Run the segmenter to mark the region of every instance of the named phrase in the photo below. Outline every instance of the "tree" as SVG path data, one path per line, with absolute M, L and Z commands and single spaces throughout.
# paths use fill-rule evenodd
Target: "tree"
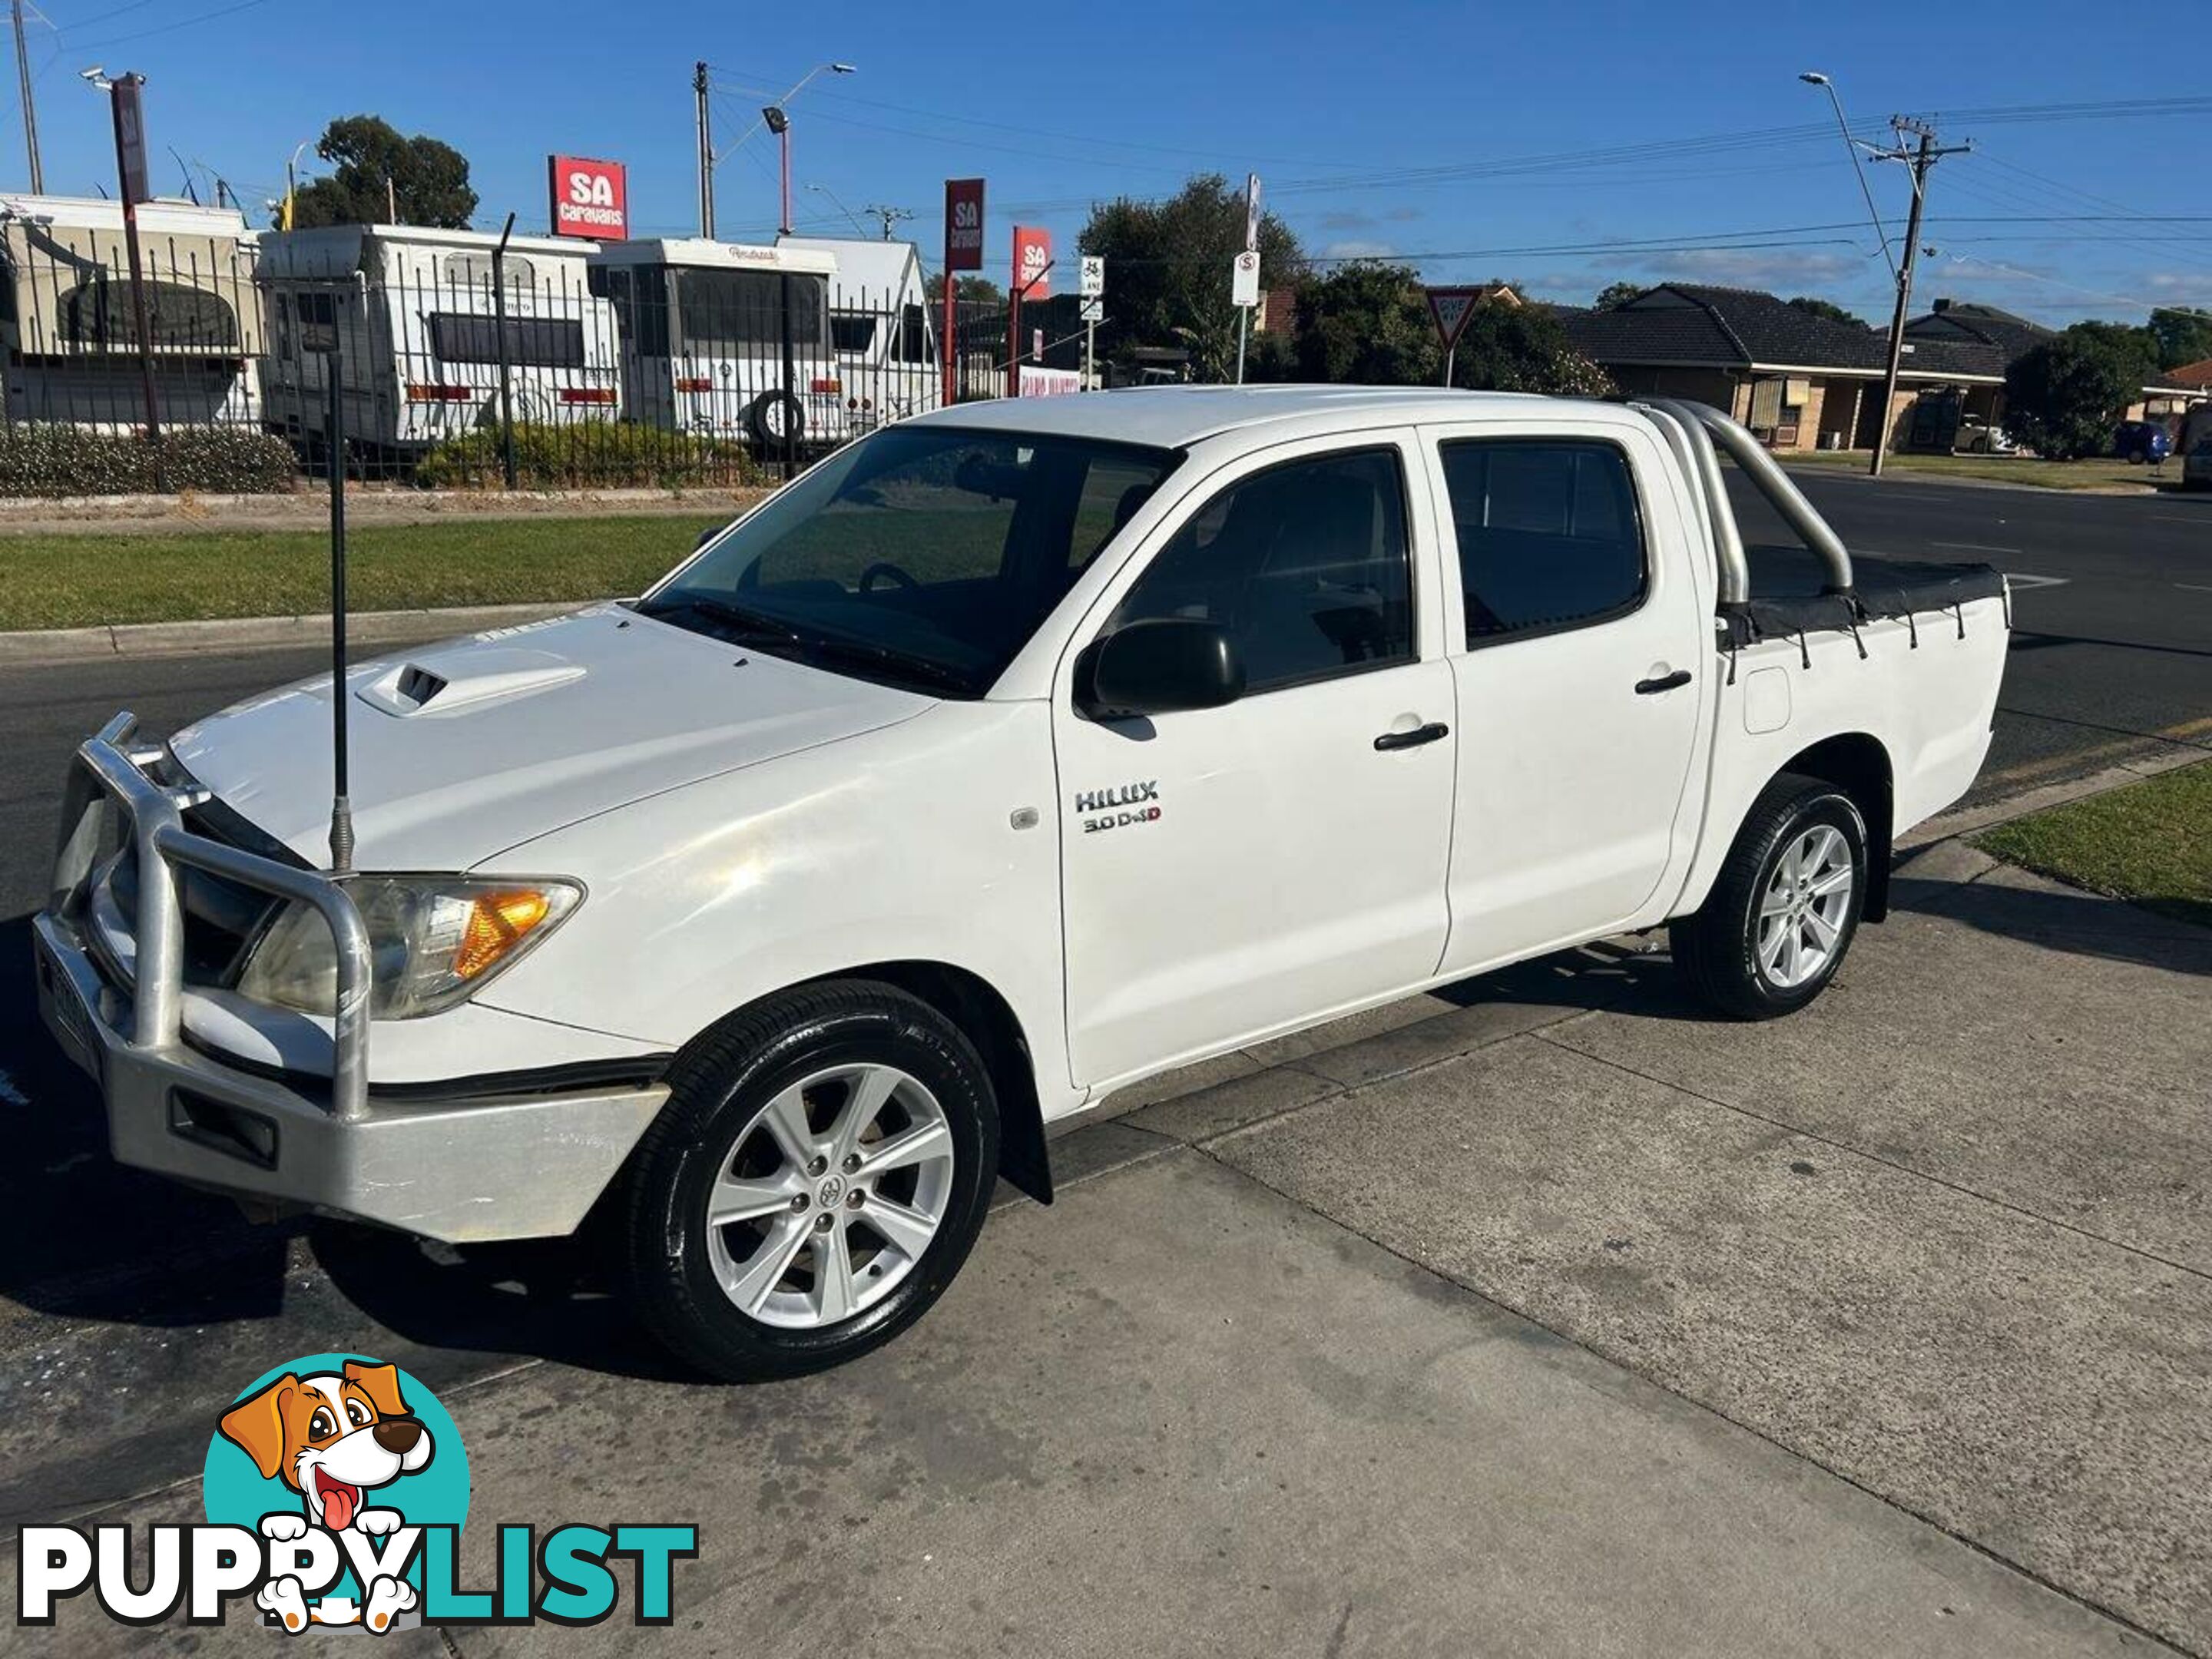
M 1572 347 L 1557 316 L 1547 306 L 1480 303 L 1461 330 L 1454 356 L 1453 385 L 1468 388 L 1574 396 L 1605 396 L 1615 390 L 1609 376 Z
M 1648 291 L 1651 285 L 1627 281 L 1616 281 L 1600 290 L 1593 302 L 1596 309 L 1611 309 Z
M 2112 427 L 2138 395 L 2152 368 L 2145 331 L 2115 324 L 2081 323 L 2038 345 L 2012 363 L 2007 371 L 2008 427 L 2045 457 L 2069 460 L 2102 453 L 2111 442 Z
M 1006 292 L 997 284 L 986 276 L 972 273 L 956 276 L 954 284 L 955 298 L 960 301 L 1003 307 L 1006 302 Z
M 425 136 L 405 137 L 378 116 L 362 114 L 332 120 L 317 144 L 316 154 L 335 167 L 331 176 L 313 180 L 297 191 L 292 222 L 295 228 L 384 222 L 393 204 L 403 223 L 465 229 L 479 200 L 469 184 L 469 164 L 460 153 L 441 141 Z
M 1310 277 L 1300 286 L 1293 356 L 1298 379 L 1317 382 L 1387 385 L 1436 384 L 1441 372 L 1441 356 L 1433 324 L 1421 295 L 1418 274 L 1408 266 L 1363 261 L 1341 265 L 1327 275 Z
M 1294 361 L 1300 379 L 1339 383 L 1436 385 L 1441 379 L 1444 357 L 1417 272 L 1408 266 L 1360 261 L 1301 284 Z M 1492 301 L 1479 304 L 1462 328 L 1455 359 L 1453 384 L 1462 387 L 1571 394 L 1598 394 L 1612 389 L 1604 374 L 1573 350 L 1555 314 L 1548 307 Z
M 1796 296 L 1785 301 L 1789 306 L 1809 314 L 1838 323 L 1860 327 L 1867 327 L 1866 320 L 1828 301 L 1814 296 Z
M 1245 245 L 1244 192 L 1219 173 L 1194 176 L 1176 195 L 1161 202 L 1125 198 L 1095 206 L 1079 239 L 1079 252 L 1107 259 L 1107 319 L 1098 329 L 1098 349 L 1109 356 L 1127 346 L 1181 343 L 1191 352 L 1194 379 L 1219 382 L 1233 376 L 1239 320 L 1231 300 L 1231 261 Z M 1306 258 L 1295 235 L 1273 213 L 1265 213 L 1259 230 L 1262 290 L 1294 283 L 1306 270 Z
M 2212 358 L 2212 311 L 2193 308 L 2160 308 L 2151 312 L 2148 327 L 2154 343 L 2157 368 L 2163 370 Z

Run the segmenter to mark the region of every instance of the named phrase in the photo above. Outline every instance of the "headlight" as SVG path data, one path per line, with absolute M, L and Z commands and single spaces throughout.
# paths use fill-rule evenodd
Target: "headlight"
M 367 926 L 374 966 L 373 1018 L 407 1018 L 439 1012 L 461 1001 L 550 933 L 582 900 L 582 888 L 571 882 L 436 876 L 362 876 L 345 884 Z M 328 1017 L 335 1012 L 336 965 L 332 934 L 320 914 L 311 907 L 294 903 L 284 910 L 252 951 L 237 989 L 247 998 Z

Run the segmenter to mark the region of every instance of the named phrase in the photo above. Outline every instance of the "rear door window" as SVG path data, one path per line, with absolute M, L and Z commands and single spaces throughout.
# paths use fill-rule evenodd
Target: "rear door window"
M 1647 562 L 1633 481 L 1624 453 L 1607 442 L 1568 440 L 1477 440 L 1443 443 L 1441 455 L 1459 555 L 1468 647 L 1600 623 L 1637 609 L 1648 589 Z

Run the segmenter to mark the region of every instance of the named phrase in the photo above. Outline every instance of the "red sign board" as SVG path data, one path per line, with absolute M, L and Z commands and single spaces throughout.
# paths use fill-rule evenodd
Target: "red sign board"
M 1016 226 L 1013 234 L 1012 286 L 1024 301 L 1046 299 L 1049 295 L 1048 272 L 1052 262 L 1051 238 L 1048 229 Z
M 981 179 L 948 179 L 945 184 L 945 270 L 950 271 L 979 271 L 983 268 L 984 204 L 985 181 Z
M 624 240 L 627 234 L 625 167 L 618 162 L 556 155 L 549 157 L 552 228 L 555 234 L 613 240 Z

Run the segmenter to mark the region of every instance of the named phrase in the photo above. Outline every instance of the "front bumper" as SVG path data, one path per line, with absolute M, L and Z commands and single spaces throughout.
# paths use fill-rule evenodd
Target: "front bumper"
M 392 1102 L 374 1100 L 368 1085 L 369 963 L 365 931 L 343 883 L 190 833 L 180 820 L 187 799 L 154 782 L 141 768 L 152 757 L 125 753 L 132 724 L 123 715 L 80 749 L 68 793 L 52 898 L 33 925 L 40 1016 L 71 1058 L 100 1084 L 117 1161 L 243 1198 L 309 1207 L 456 1243 L 565 1235 L 576 1228 L 668 1096 L 659 1085 Z M 314 907 L 331 927 L 341 962 L 331 1077 L 327 1089 L 264 1076 L 214 1060 L 186 1045 L 180 1028 L 184 985 L 176 866 L 194 866 Z M 82 917 L 93 867 L 103 844 L 102 812 L 119 814 L 116 829 L 136 842 L 139 872 L 135 981 L 120 985 L 104 974 L 87 945 Z

